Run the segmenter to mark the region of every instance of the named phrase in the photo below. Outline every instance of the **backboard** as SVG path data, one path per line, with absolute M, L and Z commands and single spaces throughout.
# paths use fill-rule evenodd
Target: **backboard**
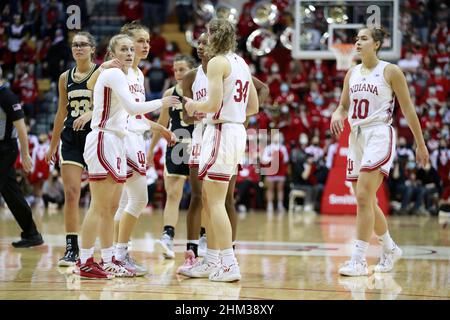
M 330 50 L 332 43 L 354 43 L 354 38 L 361 27 L 366 26 L 381 26 L 391 34 L 389 38 L 385 40 L 379 55 L 381 59 L 390 60 L 395 60 L 400 57 L 401 41 L 401 34 L 399 30 L 399 0 L 379 0 L 375 1 L 361 0 L 348 0 L 334 1 L 312 0 L 295 0 L 295 25 L 293 37 L 293 43 L 292 56 L 297 59 L 335 59 L 334 53 Z

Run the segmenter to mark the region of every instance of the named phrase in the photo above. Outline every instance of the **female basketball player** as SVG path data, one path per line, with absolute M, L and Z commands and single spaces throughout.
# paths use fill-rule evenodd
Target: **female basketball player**
M 208 263 L 216 265 L 214 272 L 210 273 L 209 279 L 213 281 L 235 281 L 241 278 L 239 267 L 236 260 L 232 246 L 232 235 L 231 224 L 225 208 L 225 201 L 231 176 L 236 174 L 238 164 L 244 156 L 246 140 L 246 133 L 244 125 L 246 116 L 257 113 L 259 108 L 257 94 L 252 78 L 250 70 L 244 60 L 233 52 L 235 47 L 235 29 L 227 20 L 213 19 L 208 23 L 208 56 L 212 57 L 207 66 L 208 96 L 205 101 L 194 101 L 188 97 L 185 106 L 189 115 L 193 115 L 194 111 L 207 113 L 207 126 L 203 135 L 201 155 L 199 167 L 199 177 L 204 180 L 202 188 L 202 199 L 209 221 L 210 232 L 214 233 L 218 249 L 215 253 L 214 261 L 210 261 L 208 253 Z M 222 257 L 219 263 L 219 249 Z
M 98 78 L 94 88 L 94 106 L 91 126 L 92 130 L 87 136 L 84 157 L 89 169 L 91 200 L 90 206 L 83 223 L 82 230 L 82 245 L 80 251 L 80 258 L 77 262 L 76 273 L 85 278 L 109 279 L 113 276 L 132 276 L 136 273 L 125 268 L 123 263 L 116 261 L 113 256 L 113 236 L 114 222 L 113 217 L 117 210 L 122 190 L 122 184 L 126 179 L 126 172 L 127 168 L 124 141 L 128 114 L 132 115 L 143 114 L 177 103 L 179 98 L 171 96 L 148 102 L 136 102 L 129 88 L 130 84 L 127 77 L 134 60 L 134 42 L 128 35 L 119 34 L 110 39 L 108 50 L 112 57 L 117 59 L 123 67 L 122 69 L 114 68 L 104 70 Z M 102 260 L 101 266 L 93 261 L 94 245 L 99 228 Z
M 362 63 L 350 69 L 346 75 L 339 107 L 333 113 L 331 123 L 331 130 L 333 134 L 338 135 L 343 131 L 344 121 L 347 116 L 351 130 L 349 138 L 349 150 L 347 160 L 347 180 L 352 181 L 353 188 L 357 201 L 357 240 L 353 249 L 351 259 L 344 264 L 339 270 L 340 274 L 348 276 L 361 276 L 369 274 L 365 257 L 373 230 L 382 246 L 381 259 L 375 267 L 374 272 L 388 272 L 392 270 L 396 261 L 401 257 L 402 251 L 394 242 L 389 234 L 386 220 L 383 213 L 377 204 L 376 193 L 383 180 L 383 176 L 388 176 L 395 152 L 395 134 L 391 124 L 395 97 L 396 97 L 412 131 L 416 142 L 416 161 L 423 166 L 427 164 L 429 156 L 423 137 L 419 121 L 411 101 L 405 76 L 397 66 L 378 59 L 377 54 L 382 45 L 385 32 L 381 29 L 363 28 L 358 33 L 356 40 L 356 50 L 361 58 Z
M 167 198 L 164 210 L 164 227 L 161 239 L 156 242 L 156 249 L 162 253 L 165 258 L 172 259 L 175 255 L 173 249 L 173 240 L 175 233 L 175 227 L 177 223 L 179 214 L 179 207 L 183 191 L 184 185 L 189 174 L 189 168 L 188 163 L 189 157 L 189 153 L 188 149 L 193 129 L 193 125 L 189 125 L 183 122 L 181 102 L 168 109 L 161 110 L 158 123 L 170 129 L 182 141 L 173 146 L 167 148 L 165 158 L 164 182 Z M 174 73 L 177 84 L 173 87 L 165 91 L 164 96 L 175 95 L 173 96 L 183 97 L 182 84 L 182 80 L 185 73 L 194 67 L 195 61 L 190 57 L 182 55 L 176 55 L 173 64 Z M 153 150 L 156 144 L 160 140 L 160 135 L 156 134 L 152 138 L 152 140 L 148 154 L 149 163 L 153 163 Z M 190 207 L 188 210 L 188 216 L 192 215 L 193 211 Z
M 60 157 L 61 173 L 64 186 L 65 201 L 63 209 L 65 220 L 66 242 L 66 251 L 64 255 L 58 262 L 58 266 L 70 266 L 75 264 L 79 254 L 78 243 L 78 218 L 81 176 L 86 164 L 83 157 L 84 148 L 86 137 L 90 130 L 89 122 L 91 118 L 92 93 L 87 87 L 87 82 L 98 66 L 92 60 L 96 45 L 94 37 L 89 32 L 78 32 L 72 39 L 72 54 L 76 63 L 75 67 L 61 74 L 59 80 L 59 94 L 58 109 L 55 117 L 51 143 L 45 157 L 46 161 L 50 162 L 55 154 L 61 138 L 60 151 Z
M 115 234 L 114 239 L 116 243 L 115 254 L 115 259 L 124 262 L 127 269 L 133 270 L 138 276 L 142 276 L 147 272 L 145 267 L 138 264 L 131 258 L 128 252 L 128 243 L 135 224 L 148 201 L 146 171 L 146 156 L 144 136 L 145 131 L 151 129 L 161 135 L 168 141 L 169 145 L 176 142 L 176 136 L 172 132 L 162 125 L 148 120 L 145 116 L 138 115 L 134 116 L 129 116 L 127 125 L 128 133 L 125 138 L 125 142 L 128 168 L 127 175 L 127 180 L 124 187 L 118 209 L 115 216 Z M 145 101 L 144 77 L 138 66 L 141 60 L 147 58 L 149 51 L 150 36 L 147 28 L 137 23 L 128 23 L 121 28 L 121 33 L 129 35 L 134 40 L 135 54 L 132 69 L 128 75 L 130 87 L 135 98 L 140 101 Z
M 198 171 L 201 149 L 203 130 L 206 119 L 202 120 L 204 114 L 198 114 L 193 117 L 189 117 L 185 111 L 183 114 L 185 123 L 195 123 L 195 127 L 192 136 L 192 144 L 191 153 L 189 161 L 190 173 L 191 197 L 191 208 L 197 215 L 187 219 L 187 229 L 188 239 L 196 239 L 199 231 L 201 221 L 206 224 L 206 218 L 202 207 L 201 196 L 202 184 L 198 176 Z M 206 72 L 209 59 L 205 52 L 208 40 L 208 33 L 202 33 L 198 39 L 198 44 L 197 53 L 202 63 L 199 67 L 188 72 L 183 79 L 183 92 L 185 97 L 190 98 L 196 101 L 204 101 L 207 97 L 207 80 Z M 210 275 L 196 269 L 190 270 L 194 265 L 198 264 L 196 260 L 197 256 L 200 255 L 200 243 L 198 252 L 190 249 L 196 247 L 189 244 L 193 240 L 188 240 L 187 249 L 185 253 L 185 262 L 176 272 L 191 277 L 207 277 Z M 233 249 L 237 233 L 237 217 L 235 208 L 234 193 L 236 178 L 234 174 L 230 180 L 225 203 L 226 209 L 232 228 L 232 233 Z M 269 93 L 268 86 L 263 83 L 256 78 L 252 77 L 258 96 L 259 101 L 262 102 L 266 99 Z M 213 232 L 208 238 L 208 250 L 206 250 L 206 254 L 214 248 Z M 205 229 L 202 228 L 200 241 L 205 240 L 206 236 Z M 204 266 L 197 266 L 201 268 L 205 267 L 207 259 L 201 262 Z M 200 222 L 198 213 L 202 213 Z

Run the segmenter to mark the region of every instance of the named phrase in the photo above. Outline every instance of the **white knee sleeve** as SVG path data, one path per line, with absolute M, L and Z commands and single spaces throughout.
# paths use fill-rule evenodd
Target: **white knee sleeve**
M 127 190 L 127 199 L 128 201 L 124 210 L 126 212 L 137 218 L 138 218 L 143 210 L 146 206 L 148 202 L 147 185 L 146 181 L 146 177 L 135 173 L 130 179 L 128 179 L 125 185 L 125 189 Z
M 124 187 L 122 191 L 121 198 L 119 204 L 119 206 L 114 217 L 114 221 L 120 221 L 123 213 L 126 207 L 128 201 L 127 192 L 126 188 Z

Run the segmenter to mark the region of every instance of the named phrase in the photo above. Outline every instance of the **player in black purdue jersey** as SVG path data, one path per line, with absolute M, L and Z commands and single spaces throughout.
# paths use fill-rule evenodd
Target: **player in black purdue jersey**
M 59 98 L 58 109 L 54 121 L 54 125 L 50 147 L 46 155 L 46 159 L 49 163 L 56 153 L 60 140 L 61 140 L 59 156 L 65 196 L 64 209 L 66 236 L 66 253 L 58 262 L 58 266 L 73 266 L 78 258 L 78 218 L 81 178 L 84 169 L 86 165 L 83 158 L 85 139 L 91 129 L 89 123 L 92 116 L 92 92 L 87 87 L 87 82 L 92 74 L 98 67 L 92 60 L 95 51 L 96 43 L 94 37 L 87 32 L 78 32 L 72 39 L 72 54 L 76 63 L 75 67 L 62 73 L 59 79 Z
M 183 187 L 189 175 L 189 168 L 188 163 L 190 151 L 190 140 L 194 126 L 183 122 L 182 108 L 181 104 L 166 109 L 162 109 L 158 121 L 162 125 L 169 128 L 176 135 L 179 142 L 173 146 L 166 149 L 165 161 L 164 180 L 165 189 L 167 194 L 167 199 L 164 211 L 164 230 L 161 240 L 156 241 L 157 249 L 163 253 L 164 257 L 170 259 L 174 258 L 173 243 L 173 239 L 175 232 L 175 227 L 178 221 L 179 207 L 183 191 Z M 177 85 L 165 91 L 164 96 L 173 95 L 180 97 L 180 102 L 183 95 L 181 83 L 183 77 L 186 72 L 193 68 L 195 62 L 190 56 L 178 55 L 174 58 L 173 67 Z M 151 166 L 153 163 L 153 150 L 160 138 L 160 134 L 154 134 L 147 157 L 147 161 Z

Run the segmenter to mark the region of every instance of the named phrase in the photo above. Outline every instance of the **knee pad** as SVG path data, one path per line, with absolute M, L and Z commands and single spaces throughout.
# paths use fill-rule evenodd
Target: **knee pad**
M 140 215 L 143 210 L 146 206 L 147 205 L 147 201 L 139 200 L 135 200 L 133 201 L 129 201 L 127 206 L 124 211 L 130 214 L 136 218 L 139 218 Z
M 142 211 L 146 206 L 148 202 L 148 197 L 146 185 L 146 176 L 136 175 L 137 177 L 133 179 L 128 183 L 128 180 L 126 186 L 128 197 L 128 202 L 125 208 L 125 212 L 126 212 L 137 218 L 139 217 Z

